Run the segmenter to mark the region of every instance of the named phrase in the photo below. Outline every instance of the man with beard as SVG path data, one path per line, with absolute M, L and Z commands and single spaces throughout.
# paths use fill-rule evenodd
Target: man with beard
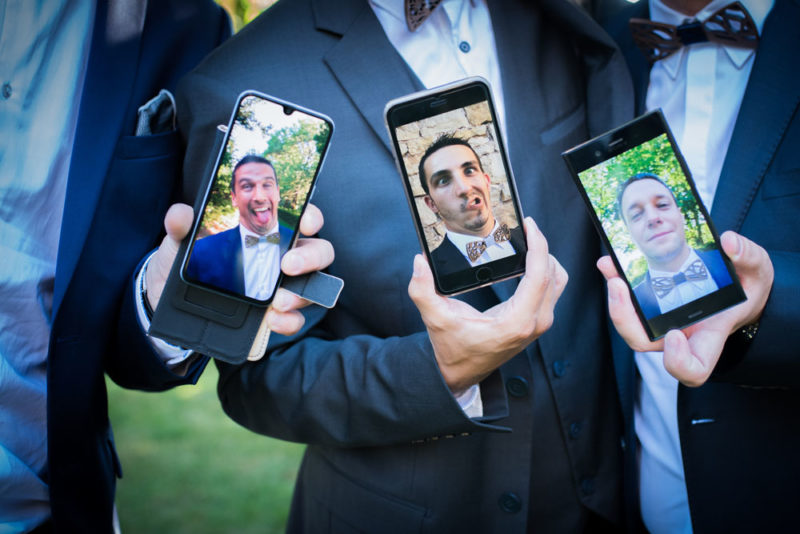
M 495 218 L 490 205 L 490 177 L 483 170 L 479 157 L 467 141 L 448 135 L 441 135 L 425 152 L 419 163 L 419 175 L 421 184 L 426 194 L 424 200 L 427 206 L 442 219 L 447 230 L 446 237 L 438 247 L 432 251 L 432 258 L 438 274 L 445 275 L 513 255 L 516 251 L 524 250 L 524 235 L 520 227 L 509 228 L 507 224 L 501 224 Z

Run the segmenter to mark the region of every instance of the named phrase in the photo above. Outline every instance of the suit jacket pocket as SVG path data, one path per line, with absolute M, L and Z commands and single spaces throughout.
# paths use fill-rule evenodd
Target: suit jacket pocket
M 800 168 L 772 173 L 768 173 L 765 177 L 762 186 L 762 198 L 765 200 L 796 195 L 800 195 Z
M 580 103 L 573 111 L 569 112 L 552 125 L 548 127 L 540 133 L 541 142 L 545 145 L 552 145 L 572 133 L 577 131 L 579 135 L 575 140 L 576 143 L 585 139 L 587 134 L 585 121 L 586 117 L 586 107 L 584 103 Z

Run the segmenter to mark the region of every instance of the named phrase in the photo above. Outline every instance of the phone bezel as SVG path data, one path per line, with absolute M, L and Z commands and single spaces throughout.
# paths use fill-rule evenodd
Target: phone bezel
M 508 158 L 490 87 L 485 79 L 478 77 L 470 77 L 457 82 L 418 92 L 390 101 L 386 106 L 384 112 L 385 123 L 391 140 L 395 160 L 421 247 L 433 271 L 436 291 L 440 294 L 450 296 L 483 287 L 524 274 L 527 247 L 511 256 L 446 275 L 437 271 L 423 228 L 422 218 L 416 205 L 413 188 L 402 155 L 396 132 L 396 128 L 481 102 L 486 101 L 492 118 L 495 136 L 505 173 L 518 225 L 523 229 L 523 216 L 515 181 Z
M 700 198 L 691 174 L 663 115 L 659 109 L 645 114 L 625 124 L 562 153 L 573 180 L 578 188 L 595 226 L 617 270 L 626 284 L 636 311 L 651 342 L 660 339 L 670 330 L 684 328 L 743 301 L 746 297 L 730 260 L 722 249 L 719 235 L 707 210 Z M 703 216 L 730 276 L 732 283 L 670 311 L 655 316 L 650 319 L 646 317 L 607 235 L 580 178 L 580 173 L 645 143 L 662 135 L 666 136 L 696 203 L 698 209 Z
M 260 300 L 191 278 L 187 274 L 188 263 L 196 242 L 196 236 L 203 222 L 211 193 L 219 177 L 219 168 L 227 147 L 232 131 L 232 127 L 239 111 L 243 100 L 248 97 L 255 97 L 267 101 L 283 108 L 285 114 L 287 109 L 291 109 L 292 113 L 299 112 L 321 120 L 328 125 L 328 135 L 310 184 L 308 193 L 301 208 L 299 216 L 292 229 L 292 236 L 286 251 L 293 248 L 299 236 L 299 227 L 300 221 L 313 195 L 317 181 L 330 145 L 334 130 L 334 124 L 331 118 L 323 114 L 285 100 L 254 90 L 246 90 L 239 94 L 230 117 L 220 149 L 217 154 L 212 174 L 208 177 L 202 202 L 196 212 L 186 251 L 182 259 L 180 274 L 181 279 L 189 285 L 255 305 L 263 307 L 268 306 L 274 297 L 277 290 L 286 275 L 280 270 L 269 299 Z

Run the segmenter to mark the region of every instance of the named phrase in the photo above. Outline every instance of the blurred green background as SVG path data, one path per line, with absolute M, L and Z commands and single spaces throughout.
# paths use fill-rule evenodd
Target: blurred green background
M 124 476 L 118 483 L 116 502 L 123 534 L 156 533 L 196 534 L 247 533 L 271 534 L 284 531 L 293 486 L 303 449 L 302 445 L 279 441 L 255 434 L 237 425 L 223 413 L 216 395 L 217 370 L 211 362 L 196 386 L 183 386 L 164 393 L 147 393 L 123 390 L 108 380 L 110 413 Z M 275 0 L 216 0 L 230 13 L 236 31 L 272 4 Z

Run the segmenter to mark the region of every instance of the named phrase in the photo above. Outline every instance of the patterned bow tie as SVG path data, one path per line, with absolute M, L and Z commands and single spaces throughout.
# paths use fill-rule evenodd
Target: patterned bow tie
M 405 0 L 405 15 L 408 28 L 413 33 L 441 2 L 441 0 Z
M 634 41 L 651 63 L 667 57 L 682 47 L 701 42 L 712 42 L 724 45 L 755 50 L 758 44 L 758 31 L 755 23 L 746 9 L 740 2 L 736 1 L 718 10 L 702 23 L 696 20 L 688 21 L 678 26 L 655 22 L 645 19 L 633 18 L 628 22 Z
M 651 279 L 651 285 L 658 298 L 662 298 L 666 296 L 679 284 L 689 281 L 700 281 L 708 278 L 708 273 L 706 268 L 702 261 L 698 259 L 688 266 L 686 270 L 678 273 L 670 277 L 655 277 Z
M 486 240 L 481 240 L 477 241 L 474 241 L 467 243 L 466 248 L 467 255 L 471 262 L 473 262 L 480 257 L 487 248 Z M 502 224 L 493 232 L 492 236 L 495 242 L 499 243 L 501 242 L 508 241 L 510 237 L 510 231 L 507 224 Z
M 280 241 L 280 235 L 278 231 L 273 233 L 265 236 L 261 236 L 257 237 L 252 235 L 245 235 L 245 247 L 249 248 L 255 246 L 259 243 L 263 242 L 264 243 L 278 244 Z

